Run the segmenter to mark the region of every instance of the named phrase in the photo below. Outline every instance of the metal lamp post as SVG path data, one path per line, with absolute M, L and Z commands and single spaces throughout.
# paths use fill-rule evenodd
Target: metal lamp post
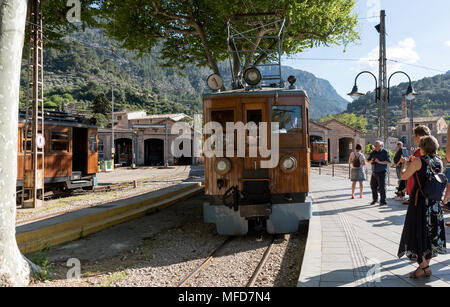
M 411 112 L 410 119 L 411 132 L 410 137 L 410 145 L 413 146 L 413 132 L 414 128 L 413 115 L 413 102 L 414 98 L 418 95 L 412 86 L 411 80 L 409 76 L 409 75 L 402 71 L 397 71 L 393 73 L 389 77 L 388 81 L 387 96 L 388 105 L 390 102 L 390 80 L 392 76 L 399 73 L 403 74 L 407 77 L 409 82 L 407 90 L 404 94 L 402 94 L 406 99 L 410 101 L 410 114 Z
M 357 81 L 358 77 L 362 74 L 367 73 L 373 76 L 373 77 L 375 81 L 375 102 L 376 106 L 378 104 L 379 96 L 378 87 L 378 83 L 377 79 L 375 75 L 369 71 L 363 71 L 359 73 L 358 73 L 356 77 L 355 78 L 354 85 L 351 92 L 347 94 L 353 99 L 357 99 L 361 96 L 366 94 L 359 92 L 358 93 Z M 379 122 L 378 137 L 382 136 L 381 135 L 381 118 L 379 118 Z

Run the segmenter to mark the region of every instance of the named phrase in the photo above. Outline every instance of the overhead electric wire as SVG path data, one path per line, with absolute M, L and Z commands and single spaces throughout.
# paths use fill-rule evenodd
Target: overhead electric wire
M 285 57 L 286 60 L 298 60 L 319 61 L 354 61 L 369 62 L 373 62 L 380 61 L 377 59 L 368 59 L 346 58 L 313 58 L 293 57 Z M 413 66 L 419 68 L 445 73 L 447 71 L 437 69 L 430 67 L 422 65 L 417 64 L 407 63 L 402 61 L 390 59 L 387 59 L 387 61 Z
M 359 17 L 357 18 L 358 20 L 367 19 L 378 18 L 381 16 L 379 15 L 375 15 L 377 16 L 363 17 Z
M 403 62 L 401 61 L 389 59 L 386 60 L 389 61 L 406 65 L 412 66 L 429 70 L 437 71 L 438 72 L 445 73 L 446 71 L 441 70 L 429 67 L 422 65 L 415 64 Z
M 295 57 L 289 57 L 289 56 L 284 59 L 293 60 L 305 60 L 324 61 L 378 61 L 378 59 L 367 59 L 349 58 L 313 58 Z
M 315 58 L 293 57 L 288 56 L 284 59 L 291 60 L 299 60 L 322 61 L 354 61 L 369 62 L 378 61 L 378 59 L 368 59 L 346 58 Z M 417 64 L 408 63 L 397 60 L 387 59 L 387 61 L 398 63 L 411 66 L 428 70 L 437 71 L 435 72 L 445 73 L 446 71 L 441 70 L 426 66 Z M 71 36 L 67 35 L 63 37 L 71 40 L 75 41 L 85 46 L 89 46 L 83 42 Z M 118 57 L 120 56 L 110 48 L 105 47 L 95 44 L 95 47 L 107 50 L 111 52 Z M 47 29 L 45 30 L 53 33 L 61 35 L 62 33 L 53 30 Z M 372 16 L 374 17 L 358 18 L 359 19 L 367 19 L 376 17 L 380 16 Z M 29 21 L 25 21 L 29 24 L 37 26 L 37 25 Z M 44 34 L 43 36 L 48 39 Z

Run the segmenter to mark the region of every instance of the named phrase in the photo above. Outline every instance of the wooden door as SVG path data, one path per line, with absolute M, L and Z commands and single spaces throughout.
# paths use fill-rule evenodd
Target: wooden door
M 88 134 L 87 143 L 88 141 L 87 160 L 86 168 L 85 172 L 88 174 L 93 174 L 97 172 L 98 166 L 98 153 L 97 149 L 98 145 L 98 140 L 97 129 L 89 128 L 88 130 Z
M 245 141 L 246 147 L 245 145 L 246 154 L 247 158 L 244 159 L 244 169 L 259 169 L 261 166 L 261 159 L 259 149 L 262 140 L 259 129 L 259 123 L 264 122 L 268 123 L 267 110 L 267 104 L 265 98 L 258 98 L 256 99 L 247 99 L 243 100 L 242 107 L 243 122 L 246 124 L 250 122 L 254 122 L 258 127 L 258 133 L 256 139 L 249 136 L 249 131 L 246 130 Z M 250 157 L 250 152 L 253 150 L 258 155 L 255 157 Z M 266 136 L 270 137 L 269 132 Z M 267 129 L 270 129 L 269 125 Z M 269 142 L 270 145 L 270 139 Z

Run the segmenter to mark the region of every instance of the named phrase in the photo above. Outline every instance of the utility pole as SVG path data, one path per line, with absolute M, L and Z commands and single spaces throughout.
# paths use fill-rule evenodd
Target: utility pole
M 114 84 L 113 82 L 111 86 L 112 94 L 112 133 L 111 148 L 112 166 L 113 170 L 114 168 L 115 149 L 114 130 Z
M 380 10 L 380 24 L 376 27 L 379 33 L 379 91 L 380 102 L 379 105 L 379 130 L 378 135 L 380 138 L 383 137 L 383 142 L 385 143 L 385 147 L 387 147 L 388 128 L 387 115 L 386 89 L 387 80 L 386 63 L 386 43 L 385 14 L 385 10 Z M 384 125 L 384 129 L 382 128 Z
M 380 101 L 379 108 L 380 112 L 379 123 L 379 134 L 381 137 L 381 129 L 382 123 L 384 120 L 383 138 L 384 148 L 389 152 L 388 135 L 387 106 L 387 83 L 386 60 L 386 39 L 385 16 L 385 10 L 380 10 L 380 21 L 379 28 L 377 28 L 380 37 L 379 42 L 379 75 Z M 387 174 L 387 181 L 390 185 L 390 168 L 388 165 Z
M 44 132 L 44 97 L 43 90 L 44 86 L 43 81 L 43 48 L 42 15 L 41 0 L 29 0 L 28 17 L 28 64 L 27 83 L 26 119 L 23 138 L 24 161 L 23 162 L 23 187 L 21 201 L 22 208 L 36 208 L 43 206 L 44 196 L 44 149 L 45 145 Z M 31 106 L 31 117 L 30 114 L 30 104 Z

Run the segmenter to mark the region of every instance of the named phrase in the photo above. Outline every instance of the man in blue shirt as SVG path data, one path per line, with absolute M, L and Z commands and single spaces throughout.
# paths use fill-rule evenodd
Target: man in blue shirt
M 375 204 L 378 200 L 378 190 L 380 194 L 380 206 L 386 205 L 386 176 L 389 165 L 391 163 L 391 159 L 388 151 L 383 148 L 383 142 L 377 140 L 374 145 L 375 149 L 370 154 L 368 158 L 368 162 L 372 165 L 372 175 L 370 183 L 371 187 L 373 200 L 371 204 Z

